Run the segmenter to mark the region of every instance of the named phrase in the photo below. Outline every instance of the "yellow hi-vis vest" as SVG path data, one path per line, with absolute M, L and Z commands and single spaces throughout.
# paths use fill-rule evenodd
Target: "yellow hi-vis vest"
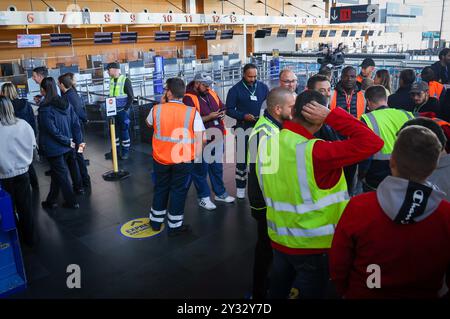
M 124 88 L 126 79 L 126 75 L 120 75 L 116 83 L 114 78 L 110 77 L 109 97 L 116 97 L 116 105 L 118 110 L 124 108 L 127 102 L 128 97 L 126 93 L 125 95 Z
M 413 113 L 404 110 L 388 108 L 388 109 L 375 110 L 362 116 L 368 127 L 378 136 L 384 141 L 384 145 L 382 149 L 373 156 L 373 160 L 389 160 L 396 140 L 398 132 L 404 124 L 407 121 L 414 118 Z
M 347 204 L 349 199 L 345 177 L 342 171 L 341 177 L 335 186 L 329 189 L 320 189 L 315 179 L 314 172 L 312 150 L 317 139 L 310 140 L 287 129 L 283 129 L 277 134 L 260 142 L 256 165 L 258 180 L 267 205 L 267 213 L 268 233 L 271 240 L 278 244 L 289 248 L 302 249 L 323 249 L 330 248 L 336 226 Z

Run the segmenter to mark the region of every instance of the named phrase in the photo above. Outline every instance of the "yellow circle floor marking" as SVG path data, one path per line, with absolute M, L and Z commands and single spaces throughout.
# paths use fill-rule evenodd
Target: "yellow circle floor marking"
M 148 238 L 157 235 L 163 231 L 165 227 L 163 223 L 160 231 L 154 231 L 151 227 L 149 218 L 139 218 L 130 221 L 121 226 L 120 230 L 121 234 L 127 237 L 135 239 L 139 239 Z

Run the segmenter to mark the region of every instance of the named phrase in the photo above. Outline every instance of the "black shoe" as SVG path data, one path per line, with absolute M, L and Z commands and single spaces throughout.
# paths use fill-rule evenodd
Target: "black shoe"
M 51 203 L 47 201 L 45 201 L 41 202 L 41 204 L 42 208 L 50 210 L 53 210 L 57 208 L 59 206 L 55 203 Z
M 189 225 L 182 225 L 182 226 L 175 228 L 169 229 L 168 233 L 169 237 L 174 237 L 180 235 L 187 234 L 191 232 L 191 229 Z
M 78 203 L 74 203 L 70 204 L 66 202 L 65 203 L 64 202 L 62 206 L 63 208 L 72 209 L 77 209 L 79 208 L 79 204 Z
M 47 170 L 49 171 L 45 171 L 45 176 L 51 176 L 51 170 Z
M 161 230 L 161 223 L 159 226 L 155 226 L 150 223 L 150 225 L 152 229 L 152 230 L 156 232 Z
M 104 154 L 106 160 L 111 160 L 112 158 L 112 152 L 109 152 Z
M 129 154 L 127 153 L 120 156 L 121 161 L 122 160 L 128 160 L 129 158 Z

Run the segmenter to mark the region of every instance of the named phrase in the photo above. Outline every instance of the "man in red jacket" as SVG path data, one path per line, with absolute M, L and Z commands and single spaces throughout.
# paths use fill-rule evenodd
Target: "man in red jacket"
M 393 175 L 386 177 L 375 192 L 366 193 L 352 198 L 345 210 L 337 226 L 330 252 L 330 275 L 336 286 L 338 292 L 345 298 L 436 298 L 443 285 L 444 275 L 447 274 L 447 283 L 450 283 L 450 203 L 444 200 L 444 194 L 425 181 L 436 167 L 441 150 L 441 145 L 436 135 L 428 128 L 417 126 L 409 126 L 400 132 L 393 151 L 390 164 Z

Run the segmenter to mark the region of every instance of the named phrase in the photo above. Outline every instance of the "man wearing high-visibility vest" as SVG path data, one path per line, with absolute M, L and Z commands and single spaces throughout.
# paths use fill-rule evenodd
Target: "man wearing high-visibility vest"
M 359 75 L 356 77 L 356 81 L 361 84 L 362 84 L 363 80 L 367 78 L 372 79 L 374 70 L 375 70 L 375 65 L 376 67 L 374 60 L 371 58 L 365 58 L 362 62 L 360 66 L 361 67 L 361 71 Z
M 435 75 L 433 70 L 434 69 L 429 66 L 423 69 L 421 73 L 421 79 L 428 84 L 429 88 L 429 96 L 441 100 L 442 97 L 443 99 L 443 94 L 445 91 L 443 84 L 439 83 L 436 79 L 436 75 Z
M 356 69 L 351 66 L 347 66 L 342 70 L 340 83 L 339 81 L 336 86 L 330 102 L 330 110 L 333 110 L 337 108 L 342 108 L 355 117 L 359 119 L 365 112 L 365 102 L 364 93 L 360 90 L 360 86 L 357 84 L 356 77 Z M 359 192 L 356 186 L 357 177 L 356 179 L 357 165 L 353 165 L 351 166 L 345 167 L 344 171 L 350 195 L 354 195 Z
M 160 104 L 153 107 L 146 120 L 147 124 L 155 129 L 152 140 L 153 162 L 153 168 L 155 176 L 154 195 L 150 215 L 150 223 L 153 231 L 159 231 L 166 215 L 168 219 L 169 236 L 176 236 L 190 231 L 190 226 L 183 224 L 185 200 L 189 187 L 190 176 L 193 168 L 193 162 L 196 157 L 201 156 L 202 144 L 202 135 L 205 129 L 200 115 L 195 108 L 185 105 L 182 101 L 185 94 L 185 85 L 183 80 L 179 78 L 171 78 L 166 81 L 165 94 Z
M 278 133 L 282 126 L 283 121 L 292 119 L 292 109 L 295 103 L 296 93 L 289 88 L 283 87 L 279 87 L 271 90 L 266 100 L 267 106 L 263 114 L 256 123 L 249 138 L 249 142 L 248 161 L 249 165 L 248 182 L 248 194 L 252 216 L 257 222 L 257 240 L 255 250 L 253 273 L 253 280 L 252 299 L 262 299 L 266 298 L 268 273 L 272 260 L 272 250 L 267 231 L 266 208 L 264 197 L 259 186 L 256 174 L 255 165 L 258 145 L 261 140 Z
M 130 126 L 130 120 L 129 111 L 132 106 L 134 96 L 131 81 L 124 75 L 120 74 L 120 64 L 116 62 L 108 64 L 107 68 L 110 78 L 109 93 L 109 97 L 115 97 L 116 99 L 117 114 L 115 117 L 116 121 L 115 123 L 118 134 L 116 137 L 116 145 L 120 159 L 125 160 L 129 159 L 129 151 L 131 143 L 129 130 Z M 112 156 L 111 152 L 105 154 L 105 159 L 111 159 Z
M 223 119 L 225 115 L 225 107 L 216 92 L 210 87 L 213 83 L 211 76 L 202 72 L 195 75 L 194 80 L 189 83 L 186 89 L 186 93 L 183 99 L 183 103 L 191 107 L 195 107 L 200 114 L 207 130 L 208 146 L 208 151 L 203 154 L 202 161 L 198 163 L 194 163 L 194 168 L 192 172 L 192 179 L 197 190 L 199 206 L 209 210 L 216 209 L 216 205 L 212 202 L 210 196 L 211 194 L 207 179 L 208 174 L 215 196 L 215 200 L 219 202 L 230 203 L 234 202 L 235 198 L 228 195 L 223 180 L 223 162 L 225 126 Z
M 331 98 L 330 106 L 330 110 L 333 110 L 338 107 L 342 108 L 355 117 L 360 118 L 365 111 L 365 102 L 364 95 L 357 84 L 356 77 L 356 69 L 351 66 L 346 66 L 342 71 L 341 78 L 340 82 L 336 85 L 334 93 Z
M 331 111 L 325 106 L 326 100 L 322 94 L 308 90 L 297 96 L 293 112 L 293 121 L 284 121 L 283 130 L 260 142 L 256 164 L 257 177 L 266 203 L 268 233 L 271 240 L 274 254 L 272 269 L 270 275 L 269 294 L 271 298 L 287 298 L 293 282 L 297 283 L 301 298 L 320 298 L 324 296 L 328 281 L 328 251 L 331 245 L 335 227 L 347 203 L 349 197 L 342 168 L 360 161 L 371 156 L 382 148 L 384 142 L 366 126 L 339 107 Z M 349 138 L 342 141 L 328 142 L 316 138 L 312 135 L 319 130 L 323 123 L 327 123 L 340 134 Z
M 368 127 L 384 141 L 384 146 L 379 152 L 373 155 L 370 159 L 359 165 L 359 177 L 363 184 L 364 192 L 376 190 L 378 186 L 387 176 L 391 175 L 390 165 L 389 164 L 393 147 L 397 138 L 397 134 L 404 124 L 409 120 L 414 118 L 414 114 L 410 112 L 400 109 L 395 109 L 387 107 L 387 97 L 385 88 L 379 84 L 368 88 L 365 92 L 365 96 L 367 103 L 367 109 L 369 113 L 364 114 L 361 119 Z

